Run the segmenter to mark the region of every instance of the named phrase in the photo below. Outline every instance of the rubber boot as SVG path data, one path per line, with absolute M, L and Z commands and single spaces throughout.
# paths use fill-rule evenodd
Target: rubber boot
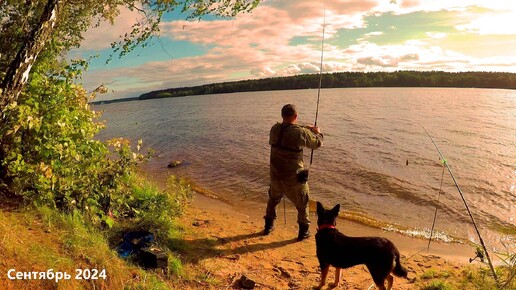
M 309 224 L 299 224 L 299 233 L 297 239 L 299 241 L 305 240 L 306 239 L 310 237 Z
M 263 235 L 268 235 L 275 229 L 274 224 L 274 219 L 265 217 L 265 224 L 264 228 Z

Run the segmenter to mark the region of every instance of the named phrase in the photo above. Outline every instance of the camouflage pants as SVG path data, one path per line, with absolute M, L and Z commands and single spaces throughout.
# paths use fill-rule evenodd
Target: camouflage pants
M 309 214 L 309 208 L 308 204 L 309 200 L 309 188 L 308 183 L 299 183 L 296 178 L 282 179 L 276 179 L 271 177 L 271 182 L 269 190 L 269 200 L 268 200 L 265 218 L 276 219 L 276 207 L 281 201 L 284 195 L 294 204 L 298 212 L 297 223 L 310 225 Z

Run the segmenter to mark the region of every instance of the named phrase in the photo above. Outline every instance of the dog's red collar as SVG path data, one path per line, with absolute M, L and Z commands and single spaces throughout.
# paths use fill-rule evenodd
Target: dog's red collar
M 319 231 L 325 229 L 335 229 L 335 226 L 333 225 L 328 224 L 324 224 L 320 226 L 319 226 L 317 230 Z

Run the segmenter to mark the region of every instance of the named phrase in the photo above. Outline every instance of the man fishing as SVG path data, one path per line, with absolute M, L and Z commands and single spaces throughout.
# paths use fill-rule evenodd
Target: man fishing
M 308 218 L 309 214 L 308 201 L 309 203 L 308 170 L 304 169 L 303 156 L 303 148 L 317 149 L 322 146 L 323 140 L 323 136 L 318 127 L 300 126 L 296 124 L 298 115 L 296 108 L 293 104 L 288 104 L 282 107 L 281 113 L 283 121 L 282 123 L 277 123 L 271 128 L 269 143 L 271 145 L 270 164 L 270 178 L 269 199 L 267 205 L 266 213 L 264 217 L 265 223 L 263 234 L 267 235 L 274 230 L 274 221 L 276 218 L 276 207 L 280 202 L 284 195 L 296 206 L 298 213 L 297 221 L 299 225 L 299 232 L 297 240 L 302 241 L 310 236 L 309 228 L 310 222 Z

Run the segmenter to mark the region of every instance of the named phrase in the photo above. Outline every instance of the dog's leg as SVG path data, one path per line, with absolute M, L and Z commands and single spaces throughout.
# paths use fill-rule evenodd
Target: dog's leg
M 389 274 L 386 279 L 387 279 L 387 288 L 386 288 L 387 290 L 391 290 L 393 283 L 393 276 L 390 274 Z
M 313 288 L 317 290 L 323 289 L 322 288 L 326 283 L 327 276 L 329 271 L 329 265 L 324 268 L 321 269 L 321 279 L 320 283 L 317 287 Z
M 336 267 L 335 270 L 335 278 L 334 282 L 330 284 L 330 287 L 333 288 L 337 287 L 339 285 L 341 273 L 341 268 Z
M 376 274 L 371 276 L 373 277 L 373 280 L 379 290 L 386 290 L 385 285 L 384 286 L 386 277 L 385 276 L 381 276 L 377 274 L 378 273 L 374 271 L 370 271 L 372 275 L 374 273 Z
M 383 284 L 376 284 L 376 286 L 377 286 L 379 290 L 386 290 L 385 285 Z

